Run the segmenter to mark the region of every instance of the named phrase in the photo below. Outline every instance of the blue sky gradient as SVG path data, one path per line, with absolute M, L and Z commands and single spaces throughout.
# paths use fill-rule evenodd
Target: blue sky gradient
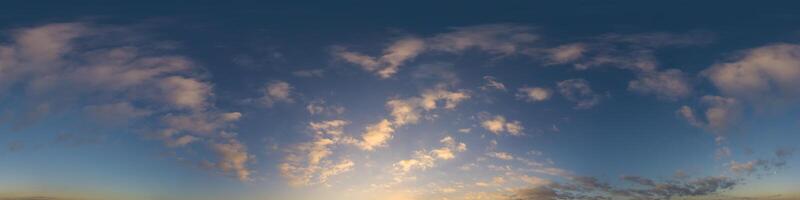
M 325 2 L 321 3 L 148 1 L 109 4 L 102 1 L 69 2 L 51 1 L 38 2 L 10 1 L 0 8 L 0 128 L 0 199 L 141 199 L 164 200 L 201 199 L 753 199 L 800 199 L 796 155 L 800 124 L 800 16 L 795 12 L 800 4 L 791 2 L 760 3 L 731 1 L 702 2 L 574 1 L 553 2 L 511 1 L 502 3 L 450 1 L 426 2 Z

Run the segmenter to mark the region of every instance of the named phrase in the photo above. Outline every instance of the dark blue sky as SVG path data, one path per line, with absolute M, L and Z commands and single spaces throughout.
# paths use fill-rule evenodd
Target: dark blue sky
M 570 1 L 548 2 L 526 1 L 487 2 L 471 1 L 324 2 L 318 3 L 158 1 L 120 2 L 8 1 L 0 9 L 0 145 L 4 145 L 0 160 L 0 188 L 0 199 L 45 196 L 68 199 L 574 199 L 601 197 L 615 199 L 663 199 L 667 198 L 710 199 L 742 197 L 789 199 L 798 198 L 794 151 L 797 146 L 800 106 L 800 28 L 799 4 L 791 2 L 687 1 Z

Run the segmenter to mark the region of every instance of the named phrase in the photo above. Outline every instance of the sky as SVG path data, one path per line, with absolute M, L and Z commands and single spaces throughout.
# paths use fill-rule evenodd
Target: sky
M 497 200 L 616 199 L 799 199 L 800 160 L 795 154 L 800 137 L 800 19 L 798 2 L 744 3 L 736 1 L 699 2 L 577 1 L 530 1 L 481 2 L 473 1 L 347 1 L 307 3 L 225 1 L 144 1 L 117 3 L 98 1 L 8 1 L 0 10 L 0 132 L 0 200 L 207 200 L 230 199 L 253 200 L 370 200 L 484 199 Z

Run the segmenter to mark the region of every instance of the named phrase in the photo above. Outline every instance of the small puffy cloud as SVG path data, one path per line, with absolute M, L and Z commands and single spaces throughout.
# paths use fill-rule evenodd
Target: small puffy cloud
M 790 44 L 772 44 L 744 51 L 737 57 L 727 62 L 723 62 L 715 64 L 703 72 L 704 76 L 708 77 L 711 81 L 724 95 L 756 103 L 790 103 L 800 97 L 800 75 L 800 45 Z
M 600 103 L 602 96 L 594 92 L 589 85 L 589 82 L 583 79 L 571 79 L 558 82 L 557 86 L 560 94 L 568 100 L 577 103 L 574 109 L 587 109 L 592 107 Z
M 549 59 L 552 64 L 561 64 L 575 61 L 581 58 L 587 49 L 586 44 L 576 43 L 574 44 L 568 44 L 562 45 L 552 48 L 547 51 L 549 54 Z
M 374 57 L 355 52 L 352 52 L 342 48 L 338 48 L 334 51 L 334 55 L 339 58 L 350 63 L 358 65 L 365 71 L 372 72 L 384 79 L 389 78 L 398 72 L 400 66 L 406 62 L 413 59 L 425 50 L 425 42 L 421 39 L 411 37 L 413 38 L 405 38 L 397 40 L 385 49 L 382 56 L 378 57 Z
M 505 91 L 506 89 L 505 85 L 503 83 L 499 82 L 498 82 L 496 78 L 492 76 L 484 76 L 483 79 L 485 80 L 485 84 L 479 88 L 481 88 L 481 90 L 498 90 Z
M 485 129 L 495 134 L 500 134 L 506 132 L 512 135 L 522 135 L 524 128 L 519 121 L 507 121 L 505 117 L 498 115 L 492 116 L 488 116 L 484 114 L 479 117 L 483 120 L 481 122 L 481 126 Z
M 384 145 L 388 140 L 392 138 L 395 130 L 392 126 L 392 122 L 386 119 L 384 119 L 377 123 L 367 126 L 364 133 L 361 136 L 361 140 L 358 144 L 359 147 L 364 150 L 372 150 L 376 148 Z
M 282 81 L 272 81 L 265 86 L 262 90 L 262 96 L 259 101 L 265 106 L 270 107 L 276 103 L 280 102 L 289 103 L 293 102 L 291 95 L 293 87 L 289 83 Z
M 552 95 L 552 93 L 550 89 L 539 87 L 524 87 L 518 89 L 517 98 L 522 99 L 528 102 L 538 102 L 548 100 Z
M 704 119 L 698 117 L 690 106 L 682 106 L 677 112 L 677 114 L 687 120 L 692 125 L 697 127 L 704 128 L 719 133 L 725 130 L 730 126 L 737 122 L 741 114 L 741 106 L 738 100 L 731 98 L 707 95 L 701 98 L 701 103 L 707 107 L 705 112 L 703 114 Z
M 637 79 L 629 82 L 628 90 L 644 94 L 653 94 L 662 99 L 673 100 L 677 100 L 688 96 L 691 92 L 691 86 L 689 85 L 687 76 L 681 71 L 677 69 L 671 69 L 660 72 L 652 72 L 640 73 Z
M 386 105 L 394 119 L 393 123 L 399 126 L 417 123 L 422 116 L 422 112 L 431 110 L 442 107 L 440 104 L 444 103 L 443 108 L 448 109 L 453 109 L 461 102 L 471 97 L 466 91 L 451 91 L 441 88 L 424 90 L 423 93 L 418 97 L 414 97 L 403 99 L 392 99 L 387 102 Z
M 231 139 L 226 142 L 212 144 L 212 149 L 219 155 L 220 159 L 217 166 L 225 172 L 234 173 L 238 179 L 243 181 L 250 180 L 251 169 L 250 171 L 246 165 L 249 160 L 253 157 L 247 153 L 246 148 L 243 144 L 236 140 Z

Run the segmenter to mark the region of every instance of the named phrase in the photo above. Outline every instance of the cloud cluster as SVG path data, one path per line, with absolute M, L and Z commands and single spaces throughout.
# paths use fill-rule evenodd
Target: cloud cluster
M 688 106 L 683 106 L 676 112 L 682 117 L 688 121 L 691 125 L 709 130 L 721 136 L 727 128 L 737 122 L 741 114 L 741 105 L 739 101 L 735 99 L 726 97 L 706 95 L 701 98 L 701 104 L 707 107 L 701 118 L 696 115 L 694 109 Z
M 595 178 L 591 177 L 572 177 L 569 184 L 552 183 L 544 186 L 533 187 L 517 190 L 511 195 L 511 199 L 520 200 L 547 200 L 570 199 L 671 199 L 677 197 L 686 197 L 703 196 L 712 194 L 731 189 L 740 183 L 738 180 L 725 177 L 705 177 L 687 181 L 675 180 L 659 182 L 646 178 L 634 176 L 625 176 L 621 179 L 637 184 L 639 187 L 633 188 L 616 188 L 606 183 L 601 182 Z
M 428 151 L 424 150 L 415 151 L 413 157 L 409 159 L 399 161 L 393 164 L 395 175 L 395 181 L 403 181 L 406 177 L 407 174 L 413 170 L 424 170 L 435 166 L 436 162 L 440 160 L 449 160 L 455 158 L 455 153 L 459 152 L 463 152 L 467 150 L 466 144 L 457 142 L 451 136 L 447 136 L 440 140 L 440 142 L 444 146 L 439 148 Z
M 282 163 L 278 167 L 282 176 L 288 180 L 289 185 L 296 186 L 304 186 L 318 184 L 325 184 L 328 178 L 351 170 L 355 165 L 353 161 L 345 158 L 340 158 L 339 161 L 334 161 L 327 158 L 333 154 L 332 146 L 339 144 L 349 144 L 352 139 L 347 137 L 344 133 L 344 127 L 351 122 L 340 120 L 327 120 L 329 121 L 313 122 L 309 123 L 308 128 L 313 134 L 313 140 L 309 142 L 301 143 L 294 146 L 287 150 L 287 155 Z
M 482 127 L 490 132 L 498 135 L 505 132 L 511 135 L 518 136 L 523 134 L 524 127 L 522 126 L 521 122 L 516 120 L 512 121 L 508 120 L 503 116 L 499 115 L 491 116 L 487 114 L 483 113 L 478 117 L 482 119 L 480 125 Z
M 219 151 L 219 169 L 232 173 L 242 180 L 247 180 L 250 174 L 242 159 L 247 160 L 244 146 L 224 130 L 230 128 L 229 123 L 235 121 L 241 114 L 233 120 L 228 113 L 215 109 L 211 101 L 214 95 L 212 84 L 201 77 L 194 62 L 186 57 L 165 53 L 163 49 L 144 48 L 133 44 L 147 43 L 147 41 L 131 41 L 128 36 L 136 31 L 120 27 L 110 28 L 81 23 L 58 23 L 13 30 L 9 43 L 0 46 L 0 90 L 14 87 L 23 89 L 23 93 L 29 100 L 25 105 L 35 109 L 26 111 L 22 109 L 23 116 L 45 117 L 54 110 L 64 107 L 77 107 L 93 118 L 114 119 L 122 121 L 136 121 L 146 117 L 161 119 L 154 124 L 142 124 L 137 128 L 152 132 L 169 146 L 180 147 L 195 141 L 206 141 L 212 149 Z
M 397 39 L 385 48 L 380 56 L 371 56 L 349 50 L 343 47 L 334 47 L 333 56 L 352 64 L 360 66 L 363 70 L 374 73 L 384 79 L 394 76 L 398 71 L 400 66 L 413 59 L 419 55 L 427 51 L 431 51 L 453 53 L 460 53 L 471 49 L 475 49 L 497 55 L 512 55 L 520 52 L 529 44 L 536 41 L 539 37 L 535 34 L 531 33 L 532 28 L 507 24 L 493 24 L 465 27 L 458 27 L 452 28 L 450 32 L 438 34 L 428 38 L 408 37 Z
M 450 91 L 441 87 L 434 88 L 423 91 L 420 96 L 402 99 L 394 98 L 387 101 L 386 106 L 392 116 L 393 120 L 384 119 L 367 127 L 357 143 L 359 147 L 365 150 L 372 150 L 377 147 L 383 146 L 386 142 L 392 138 L 396 128 L 411 124 L 415 124 L 422 118 L 424 113 L 439 108 L 450 109 L 454 109 L 460 102 L 470 98 L 469 94 L 465 91 Z

